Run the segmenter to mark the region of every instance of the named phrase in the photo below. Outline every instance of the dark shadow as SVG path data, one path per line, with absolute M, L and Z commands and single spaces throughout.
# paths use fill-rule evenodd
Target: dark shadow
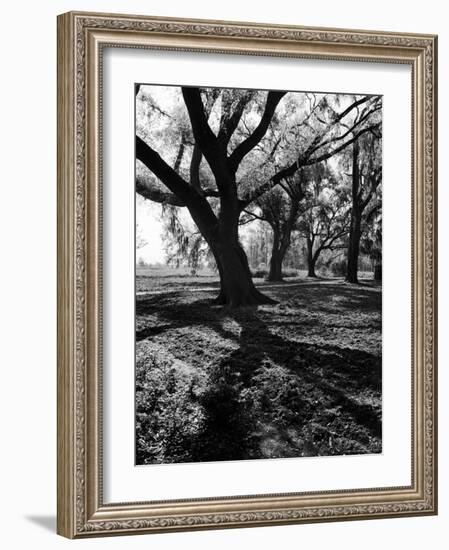
M 145 329 L 139 330 L 136 331 L 136 342 L 138 342 L 149 337 L 159 334 L 165 331 L 165 330 L 173 328 L 173 324 L 167 324 L 165 325 L 160 325 L 152 327 L 146 327 Z
M 279 285 L 274 291 L 267 294 L 278 300 L 282 307 L 294 307 L 300 310 L 310 310 L 315 314 L 328 314 L 338 317 L 346 312 L 355 311 L 369 313 L 378 313 L 381 309 L 381 293 L 363 288 L 358 285 L 348 285 L 341 283 L 309 281 L 291 284 Z M 137 340 L 144 339 L 147 330 L 149 336 L 171 328 L 185 326 L 207 326 L 226 337 L 233 337 L 223 332 L 223 319 L 229 315 L 230 310 L 221 306 L 211 307 L 213 298 L 198 296 L 197 300 L 187 305 L 182 301 L 187 291 L 174 293 L 139 296 L 136 301 L 136 315 L 143 317 L 156 314 L 160 320 L 166 321 L 156 327 L 139 329 Z M 340 298 L 337 305 L 331 303 L 336 295 Z M 315 323 L 310 318 L 306 323 Z
M 256 360 L 256 364 L 252 361 L 252 371 L 256 370 L 262 363 L 268 359 L 292 371 L 304 384 L 313 386 L 321 391 L 331 407 L 339 407 L 341 411 L 346 412 L 357 422 L 366 426 L 375 437 L 381 437 L 381 419 L 376 409 L 368 405 L 357 403 L 357 396 L 364 390 L 381 393 L 381 358 L 367 352 L 337 346 L 323 345 L 318 346 L 294 342 L 271 332 L 266 324 L 257 313 L 248 311 L 243 314 L 237 312 L 235 317 L 241 325 L 240 349 L 233 353 L 227 363 L 242 363 L 242 358 L 249 357 Z
M 346 311 L 371 312 L 375 313 L 381 311 L 381 292 L 370 286 L 363 287 L 359 285 L 348 285 L 344 283 L 337 283 L 325 281 L 320 282 L 315 281 L 304 283 L 292 297 L 291 289 L 277 289 L 277 294 L 278 300 L 282 303 L 303 309 L 309 309 L 315 313 L 326 313 L 339 316 Z M 338 297 L 338 305 L 334 304 L 335 297 Z
M 57 532 L 56 531 L 56 516 L 50 515 L 46 516 L 46 515 L 32 515 L 28 516 L 25 516 L 25 519 L 32 523 L 33 523 L 44 529 L 53 533 Z
M 234 363 L 225 361 L 211 372 L 206 391 L 201 395 L 198 401 L 204 413 L 203 429 L 196 436 L 192 442 L 191 455 L 191 462 L 205 461 L 238 460 L 252 458 L 252 451 L 255 445 L 253 433 L 255 427 L 251 406 L 242 397 L 241 393 L 245 386 L 240 379 L 249 368 Z
M 283 285 L 276 290 L 275 297 L 281 301 L 279 306 L 247 307 L 234 310 L 210 306 L 211 300 L 207 298 L 191 302 L 163 300 L 163 307 L 157 295 L 140 300 L 138 311 L 145 315 L 156 314 L 162 331 L 188 327 L 192 333 L 204 327 L 233 342 L 225 354 L 196 363 L 203 376 L 199 387 L 179 388 L 176 395 L 186 399 L 185 411 L 189 412 L 194 405 L 201 411 L 201 421 L 193 432 L 188 420 L 185 428 L 189 435 L 183 438 L 174 456 L 165 448 L 163 460 L 149 457 L 148 462 L 191 462 L 303 456 L 321 456 L 381 452 L 382 422 L 381 397 L 382 386 L 381 354 L 358 347 L 347 346 L 334 338 L 330 344 L 326 339 L 327 323 L 335 323 L 342 331 L 362 330 L 380 331 L 381 294 L 368 289 L 350 287 L 341 283 L 309 281 L 296 291 Z M 373 322 L 351 320 L 352 312 L 375 314 Z M 239 331 L 230 332 L 222 326 L 230 319 L 239 327 Z M 184 359 L 185 350 L 180 343 L 179 358 Z M 167 423 L 174 420 L 168 415 Z M 164 443 L 158 440 L 159 447 Z
M 159 321 L 164 320 L 164 324 L 160 323 L 155 326 L 142 328 L 136 331 L 136 340 L 139 341 L 154 335 L 168 330 L 185 327 L 193 327 L 203 326 L 213 330 L 225 338 L 233 339 L 234 335 L 223 328 L 223 321 L 228 315 L 229 309 L 219 306 L 213 304 L 213 298 L 205 298 L 196 300 L 188 305 L 182 302 L 177 296 L 151 295 L 152 296 L 139 297 L 136 301 L 136 314 L 137 318 L 156 314 Z

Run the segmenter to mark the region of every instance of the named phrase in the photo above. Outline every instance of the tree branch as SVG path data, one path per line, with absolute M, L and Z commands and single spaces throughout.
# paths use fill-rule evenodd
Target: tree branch
M 267 220 L 266 218 L 258 215 L 253 212 L 249 211 L 245 209 L 243 212 L 254 217 L 254 219 L 258 219 L 258 220 L 266 222 Z
M 242 200 L 243 207 L 245 207 L 252 202 L 257 199 L 280 183 L 284 179 L 294 174 L 299 168 L 313 165 L 328 159 L 340 152 L 353 143 L 362 135 L 373 130 L 374 129 L 380 127 L 381 123 L 380 122 L 371 126 L 363 128 L 342 144 L 328 152 L 314 158 L 304 158 L 301 154 L 294 163 L 282 169 L 259 187 L 247 194 Z
M 353 137 L 338 147 L 329 152 L 325 153 L 320 156 L 314 158 L 310 158 L 301 165 L 303 166 L 309 166 L 321 162 L 330 158 L 336 154 L 340 152 L 355 141 L 362 135 L 375 129 L 380 127 L 381 123 L 380 122 L 365 128 L 353 135 Z
M 140 173 L 136 177 L 136 192 L 144 198 L 158 203 L 165 204 L 178 207 L 184 207 L 186 206 L 185 202 L 181 200 L 178 196 L 173 193 L 167 192 L 160 189 L 151 185 Z
M 287 92 L 280 92 L 270 91 L 268 93 L 264 112 L 258 125 L 251 135 L 238 145 L 230 156 L 229 159 L 232 169 L 235 173 L 239 165 L 243 159 L 261 140 L 264 136 L 269 126 L 277 106 L 286 93 Z
M 354 133 L 354 130 L 358 127 L 369 118 L 372 114 L 381 109 L 380 105 L 366 112 L 357 120 L 354 123 L 351 127 L 344 125 L 348 130 L 340 136 L 336 136 L 327 140 L 323 141 L 315 146 L 314 144 L 306 153 L 306 156 L 310 156 L 318 150 L 321 149 L 327 145 L 329 145 L 345 139 L 349 134 Z
M 196 143 L 193 148 L 190 166 L 190 182 L 191 186 L 201 192 L 200 176 L 199 172 L 202 158 L 202 153 L 198 145 Z
M 204 192 L 201 188 L 200 173 L 200 168 L 203 155 L 198 144 L 194 142 L 190 166 L 190 185 L 196 189 L 200 194 L 204 194 Z M 220 92 L 218 89 L 213 89 L 212 92 L 206 93 L 206 103 L 204 107 L 205 112 L 205 116 L 207 123 L 215 103 Z
M 209 126 L 205 112 L 199 89 L 194 87 L 182 87 L 182 92 L 184 100 L 189 116 L 195 141 L 209 164 L 213 173 L 218 181 L 222 175 L 221 157 L 219 149 L 217 138 Z
M 167 164 L 157 152 L 148 145 L 138 136 L 136 136 L 136 158 L 142 162 L 148 169 L 152 171 L 157 178 L 173 193 L 177 195 L 184 203 L 190 198 L 190 193 L 188 184 L 180 175 Z
M 160 181 L 188 207 L 193 219 L 197 224 L 200 230 L 207 228 L 210 229 L 216 226 L 217 219 L 210 205 L 205 197 L 192 187 L 167 164 L 158 153 L 143 141 L 140 137 L 136 136 L 136 158 L 142 162 Z
M 223 93 L 222 98 L 222 114 L 220 122 L 220 129 L 218 135 L 218 140 L 225 150 L 242 117 L 244 110 L 250 99 L 252 92 L 247 92 L 240 97 L 234 110 L 231 114 L 230 110 L 230 106 L 233 102 L 229 102 L 229 97 Z M 223 110 L 223 102 L 227 102 L 228 102 Z

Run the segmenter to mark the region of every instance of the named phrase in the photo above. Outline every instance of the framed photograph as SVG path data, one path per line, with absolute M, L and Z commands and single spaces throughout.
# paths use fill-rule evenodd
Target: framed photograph
M 58 17 L 58 533 L 69 538 L 168 531 L 426 515 L 437 513 L 436 360 L 436 257 L 437 37 L 426 35 L 70 12 Z

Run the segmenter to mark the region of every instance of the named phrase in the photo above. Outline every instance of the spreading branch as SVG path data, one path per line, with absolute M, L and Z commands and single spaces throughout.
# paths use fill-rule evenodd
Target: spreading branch
M 376 123 L 376 124 L 362 129 L 352 135 L 352 137 L 334 149 L 316 157 L 304 158 L 304 156 L 300 155 L 297 160 L 279 171 L 268 180 L 258 187 L 252 190 L 241 199 L 243 207 L 245 207 L 278 185 L 283 180 L 293 175 L 298 170 L 303 167 L 310 166 L 325 161 L 343 150 L 357 140 L 359 137 L 375 128 L 379 127 L 381 123 Z
M 203 223 L 209 226 L 215 226 L 218 221 L 210 205 L 205 197 L 200 194 L 192 187 L 172 168 L 163 160 L 161 156 L 138 136 L 136 136 L 136 157 L 174 194 L 188 207 L 193 217 L 198 214 L 202 217 Z
M 194 138 L 204 156 L 209 164 L 214 175 L 217 181 L 221 179 L 223 172 L 223 167 L 222 156 L 218 144 L 217 138 L 209 126 L 207 118 L 199 89 L 194 87 L 182 87 L 182 92 L 185 104 L 188 112 Z
M 272 91 L 268 93 L 263 115 L 258 125 L 250 136 L 237 146 L 229 158 L 230 163 L 233 171 L 236 172 L 239 165 L 245 156 L 259 143 L 266 133 L 272 119 L 277 106 L 286 93 L 287 92 L 278 92 Z
M 185 207 L 186 203 L 179 198 L 176 194 L 165 191 L 150 183 L 149 178 L 145 178 L 142 174 L 136 174 L 136 192 L 144 198 L 161 204 L 165 204 L 178 207 Z

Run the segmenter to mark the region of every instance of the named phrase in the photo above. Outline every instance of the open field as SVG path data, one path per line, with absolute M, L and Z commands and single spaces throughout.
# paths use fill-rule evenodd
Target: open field
M 280 302 L 276 305 L 232 310 L 210 305 L 218 286 L 217 277 L 210 273 L 195 277 L 159 273 L 156 277 L 137 272 L 136 364 L 137 464 L 352 454 L 381 452 L 381 286 L 366 280 L 362 285 L 348 285 L 341 279 L 312 280 L 298 277 L 283 283 L 272 284 L 256 280 L 267 294 Z
M 219 279 L 217 273 L 209 269 L 203 269 L 193 274 L 191 269 L 185 267 L 175 268 L 162 266 L 164 267 L 136 267 L 136 290 L 137 294 L 150 293 L 158 293 L 167 290 L 173 290 L 178 291 L 183 289 L 206 288 L 214 289 L 219 287 Z M 284 276 L 284 281 L 293 283 L 307 279 L 307 270 L 288 270 L 287 273 L 291 272 L 295 272 L 296 276 Z M 253 280 L 258 287 L 264 286 L 270 286 L 274 284 L 266 281 L 264 276 L 258 277 L 253 275 Z M 359 271 L 359 277 L 362 282 L 365 281 L 371 284 L 372 273 L 368 272 Z

